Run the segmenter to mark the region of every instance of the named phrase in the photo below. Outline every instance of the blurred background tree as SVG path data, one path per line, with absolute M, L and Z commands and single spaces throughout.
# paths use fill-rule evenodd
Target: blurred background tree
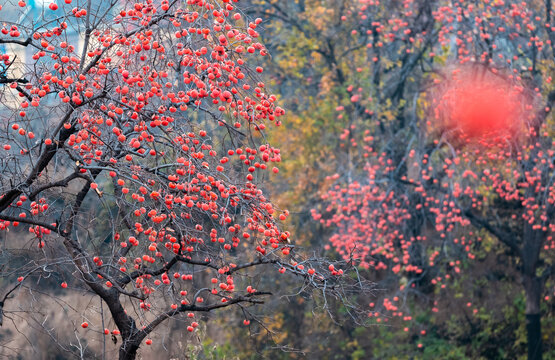
M 537 343 L 539 335 L 530 334 L 524 314 L 540 311 L 544 358 L 553 358 L 553 242 L 548 230 L 534 245 L 538 250 L 532 257 L 535 268 L 526 276 L 522 253 L 533 245 L 521 238 L 517 240 L 519 250 L 494 234 L 479 214 L 518 238 L 525 235 L 524 222 L 511 222 L 512 216 L 522 217 L 536 205 L 549 207 L 552 196 L 553 84 L 553 4 L 549 1 L 474 1 L 468 2 L 420 1 L 252 1 L 248 13 L 264 18 L 262 33 L 271 55 L 267 68 L 274 74 L 274 85 L 290 112 L 282 128 L 270 134 L 281 140 L 284 153 L 276 195 L 291 210 L 295 241 L 331 251 L 339 257 L 349 256 L 355 244 L 379 246 L 361 256 L 370 279 L 380 282 L 377 298 L 368 299 L 370 320 L 381 325 L 363 329 L 343 322 L 337 331 L 318 333 L 322 326 L 310 313 L 305 304 L 292 304 L 279 312 L 306 314 L 300 321 L 281 325 L 296 348 L 323 358 L 389 358 L 538 358 L 534 351 L 528 354 L 527 343 Z M 450 71 L 477 65 L 489 74 L 501 74 L 512 85 L 523 88 L 526 118 L 518 138 L 512 138 L 513 154 L 493 160 L 485 155 L 502 150 L 483 147 L 483 141 L 464 138 L 464 127 L 438 125 L 433 116 L 434 99 L 443 80 L 450 78 Z M 449 171 L 459 171 L 459 181 L 467 168 L 478 174 L 478 181 L 466 181 L 466 188 L 478 191 L 477 204 L 490 199 L 478 212 L 461 216 L 459 224 L 436 229 L 436 223 L 445 221 L 440 215 L 456 209 L 438 207 L 431 212 L 423 206 L 427 197 L 439 202 L 452 199 L 454 181 L 448 177 Z M 540 188 L 546 189 L 546 197 L 536 196 L 536 203 L 521 204 L 528 195 L 519 187 L 520 204 L 507 203 L 492 180 L 508 169 L 526 177 L 526 168 L 543 164 Z M 527 310 L 524 285 L 532 283 L 541 278 L 539 310 Z M 383 227 L 373 235 L 368 227 L 353 237 L 353 226 L 363 217 L 368 220 L 382 220 Z M 444 161 L 465 154 L 475 161 L 488 161 L 483 167 L 456 167 Z M 320 340 L 302 343 L 296 331 L 302 323 Z M 340 214 L 335 222 L 312 221 L 311 208 L 325 216 Z M 525 164 L 517 159 L 537 139 L 541 144 L 529 153 L 532 160 Z M 552 213 L 546 211 L 533 216 L 545 225 L 553 224 Z M 347 193 L 330 209 L 329 190 Z M 451 198 L 446 197 L 435 187 L 449 182 Z M 347 215 L 341 217 L 341 206 L 350 205 Z M 364 196 L 373 190 L 378 192 L 373 200 Z M 417 181 L 425 187 L 425 194 L 415 185 Z M 459 212 L 468 204 L 457 204 Z M 284 357 L 304 357 L 293 353 Z M 472 152 L 482 151 L 483 158 Z

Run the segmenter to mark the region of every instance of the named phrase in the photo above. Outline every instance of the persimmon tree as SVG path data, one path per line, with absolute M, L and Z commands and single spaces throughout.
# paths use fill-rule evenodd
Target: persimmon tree
M 411 315 L 404 306 L 407 296 L 434 287 L 441 293 L 478 251 L 484 251 L 483 242 L 495 241 L 504 247 L 514 269 L 520 273 L 522 288 L 525 293 L 529 359 L 541 359 L 542 343 L 540 324 L 542 299 L 550 303 L 553 290 L 544 286 L 553 273 L 553 161 L 552 106 L 555 99 L 552 82 L 553 56 L 553 12 L 551 2 L 485 1 L 466 2 L 406 1 L 386 9 L 377 1 L 343 2 L 343 20 L 352 26 L 351 36 L 365 44 L 366 52 L 345 58 L 345 66 L 358 67 L 357 75 L 347 80 L 347 94 L 337 106 L 338 118 L 350 120 L 342 135 L 346 157 L 352 163 L 339 163 L 337 174 L 329 176 L 323 191 L 323 202 L 313 212 L 314 218 L 336 234 L 330 237 L 331 245 L 341 255 L 358 257 L 360 266 L 396 277 L 400 290 L 379 303 L 371 302 L 370 316 L 386 321 L 385 313 L 411 321 Z M 433 311 L 438 311 L 435 300 L 430 302 Z M 343 27 L 336 17 L 337 28 Z
M 61 288 L 81 289 L 99 296 L 110 312 L 115 329 L 103 329 L 101 324 L 84 321 L 81 328 L 120 337 L 119 358 L 134 359 L 141 344 L 152 345 L 154 330 L 169 318 L 180 318 L 190 333 L 198 327 L 197 314 L 233 306 L 241 307 L 245 316 L 244 326 L 260 319 L 250 316 L 249 306 L 263 303 L 272 293 L 274 286 L 260 281 L 260 267 L 272 266 L 280 273 L 293 274 L 303 289 L 317 289 L 324 297 L 337 296 L 354 315 L 358 309 L 346 299 L 350 290 L 368 291 L 368 283 L 343 276 L 348 266 L 302 255 L 290 241 L 290 234 L 281 227 L 289 212 L 277 209 L 264 194 L 261 184 L 277 173 L 281 152 L 266 141 L 265 128 L 280 125 L 284 112 L 261 80 L 263 68 L 257 64 L 268 51 L 258 40 L 257 27 L 261 20 L 246 19 L 233 0 L 188 0 L 129 2 L 67 0 L 44 5 L 40 21 L 13 22 L 14 15 L 32 10 L 25 1 L 4 4 L 0 14 L 3 24 L 0 44 L 5 45 L 0 76 L 2 169 L 0 177 L 0 229 L 33 241 L 20 242 L 21 249 L 34 254 L 34 260 L 27 264 L 6 262 L 3 269 L 5 288 L 1 294 L 0 315 L 9 319 L 14 297 L 24 289 L 35 289 L 53 268 L 63 268 Z M 3 255 L 9 257 L 10 249 L 6 248 Z

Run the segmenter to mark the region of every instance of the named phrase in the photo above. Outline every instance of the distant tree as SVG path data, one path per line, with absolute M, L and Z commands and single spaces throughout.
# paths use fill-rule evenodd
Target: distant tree
M 0 144 L 3 155 L 0 161 L 0 228 L 4 234 L 16 231 L 21 240 L 1 250 L 3 258 L 0 321 L 11 316 L 10 306 L 21 289 L 50 291 L 43 283 L 55 272 L 62 288 L 80 289 L 98 295 L 106 306 L 117 329 L 111 331 L 116 342 L 120 337 L 119 359 L 134 359 L 141 344 L 151 345 L 153 331 L 169 318 L 180 318 L 188 331 L 195 332 L 198 314 L 232 306 L 240 306 L 245 316 L 244 325 L 261 319 L 252 316 L 247 305 L 260 304 L 273 294 L 276 284 L 263 282 L 261 267 L 273 266 L 281 273 L 292 273 L 302 289 L 338 298 L 354 317 L 358 314 L 356 304 L 348 302 L 350 291 L 367 291 L 370 285 L 355 276 L 342 276 L 350 265 L 302 255 L 290 241 L 290 234 L 281 227 L 289 212 L 277 209 L 264 194 L 259 184 L 278 172 L 281 152 L 266 141 L 264 129 L 271 124 L 280 125 L 284 111 L 258 78 L 264 69 L 256 64 L 256 56 L 266 56 L 267 50 L 258 40 L 257 28 L 261 20 L 247 20 L 231 1 L 193 0 L 131 1 L 64 1 L 37 6 L 34 2 L 4 3 L 0 12 L 2 25 L 0 41 L 4 46 L 0 76 Z M 84 322 L 80 325 L 88 331 L 111 333 L 100 324 Z M 27 254 L 33 258 L 28 263 L 13 254 Z M 31 11 L 39 12 L 37 17 L 28 16 Z
M 267 20 L 260 31 L 272 53 L 271 63 L 282 102 L 289 104 L 289 120 L 281 130 L 287 140 L 281 148 L 299 153 L 285 158 L 281 170 L 283 190 L 278 195 L 291 201 L 302 215 L 308 206 L 316 208 L 315 217 L 323 221 L 323 230 L 300 215 L 296 220 L 299 233 L 314 244 L 331 239 L 331 247 L 348 259 L 353 255 L 392 291 L 379 301 L 373 301 L 369 314 L 381 322 L 390 320 L 384 313 L 410 320 L 408 296 L 416 293 L 419 299 L 428 299 L 434 314 L 438 309 L 434 292 L 446 292 L 451 280 L 466 267 L 473 267 L 473 257 L 484 255 L 500 263 L 509 258 L 508 266 L 521 275 L 519 283 L 528 301 L 529 357 L 539 356 L 539 312 L 546 321 L 553 313 L 553 243 L 548 224 L 553 223 L 548 190 L 523 204 L 524 188 L 519 188 L 519 198 L 506 201 L 504 192 L 498 193 L 499 181 L 519 187 L 531 176 L 542 188 L 549 189 L 552 183 L 553 76 L 555 31 L 552 1 L 383 1 L 321 0 L 287 1 L 252 0 L 248 11 Z M 497 77 L 510 85 L 498 88 L 497 98 L 487 88 L 442 93 L 452 70 L 473 68 L 490 79 Z M 518 135 L 509 137 L 510 151 L 495 142 L 461 138 L 460 134 L 472 135 L 511 115 L 516 109 L 525 123 Z M 464 98 L 454 104 L 460 118 L 460 110 L 469 105 L 466 124 L 458 124 L 451 119 L 435 119 L 432 107 L 442 105 L 441 116 L 449 112 L 445 104 L 431 103 L 437 93 Z M 524 222 L 516 223 L 512 218 L 546 222 L 546 226 L 533 222 L 530 226 L 549 231 L 532 237 Z M 503 91 L 522 91 L 526 98 L 514 97 L 508 102 Z M 458 194 L 451 186 L 469 188 L 468 194 Z M 493 232 L 494 224 L 503 229 L 501 240 Z M 447 201 L 445 209 L 431 203 Z M 402 291 L 390 289 L 392 283 L 398 284 Z M 421 332 L 411 329 L 416 338 Z M 477 312 L 480 304 L 472 304 Z M 487 201 L 472 199 L 484 197 Z
M 361 266 L 375 270 L 389 270 L 397 277 L 401 292 L 396 297 L 388 296 L 369 313 L 373 316 L 384 310 L 395 315 L 407 315 L 400 307 L 407 294 L 434 286 L 445 287 L 445 281 L 462 271 L 461 262 L 474 259 L 474 252 L 483 251 L 481 241 L 493 239 L 503 245 L 514 269 L 519 272 L 526 299 L 526 320 L 529 360 L 542 358 L 541 303 L 543 298 L 550 302 L 554 294 L 544 286 L 553 274 L 555 209 L 552 106 L 555 100 L 552 78 L 554 46 L 553 10 L 551 2 L 487 1 L 464 2 L 418 1 L 391 2 L 363 1 L 358 4 L 347 2 L 344 20 L 353 24 L 352 34 L 367 43 L 367 53 L 361 56 L 361 75 L 347 81 L 350 98 L 345 98 L 337 109 L 341 117 L 348 117 L 352 122 L 344 131 L 345 148 L 353 162 L 350 172 L 340 171 L 330 176 L 323 201 L 312 214 L 327 228 L 337 232 L 329 238 L 332 245 L 342 256 L 358 258 Z

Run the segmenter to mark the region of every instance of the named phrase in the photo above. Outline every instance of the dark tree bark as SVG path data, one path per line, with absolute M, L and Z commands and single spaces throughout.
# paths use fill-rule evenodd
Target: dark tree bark
M 127 342 L 127 345 L 125 341 L 123 342 L 125 343 L 120 346 L 119 355 L 119 359 L 122 360 L 132 360 L 136 358 L 137 352 L 139 346 L 134 343 Z M 126 345 L 128 346 L 123 346 Z
M 541 324 L 541 316 L 540 303 L 542 288 L 541 279 L 533 275 L 523 275 L 523 285 L 525 289 L 526 301 L 526 324 L 528 348 L 528 360 L 542 360 L 542 347 Z
M 524 288 L 526 301 L 526 307 L 525 311 L 526 319 L 527 338 L 528 350 L 528 360 L 542 360 L 541 318 L 541 311 L 540 306 L 543 287 L 543 278 L 537 276 L 541 249 L 545 239 L 544 232 L 535 230 L 530 226 L 526 224 L 523 234 L 523 241 L 521 246 L 522 274 L 522 284 Z

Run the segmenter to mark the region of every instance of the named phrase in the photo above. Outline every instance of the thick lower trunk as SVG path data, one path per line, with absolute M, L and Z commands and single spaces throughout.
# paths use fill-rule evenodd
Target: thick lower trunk
M 541 314 L 526 314 L 526 326 L 527 330 L 528 350 L 528 360 L 542 360 L 542 350 L 541 327 Z
M 119 360 L 133 360 L 135 359 L 137 354 L 138 346 L 132 343 L 123 341 L 125 342 L 120 346 L 119 353 Z
M 523 281 L 526 297 L 526 324 L 528 348 L 528 360 L 542 360 L 542 345 L 540 300 L 542 291 L 541 280 L 535 276 L 524 276 Z

